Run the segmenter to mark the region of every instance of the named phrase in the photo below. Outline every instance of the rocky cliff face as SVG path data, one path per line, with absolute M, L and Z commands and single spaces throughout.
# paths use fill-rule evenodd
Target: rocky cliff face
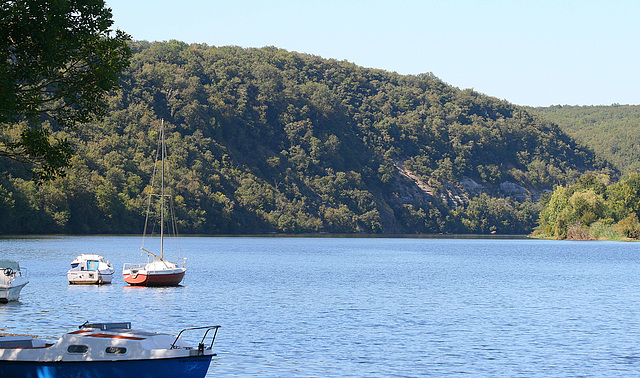
M 404 203 L 413 203 L 416 199 L 427 202 L 432 200 L 434 196 L 438 197 L 442 202 L 453 208 L 463 206 L 468 203 L 471 198 L 484 193 L 494 196 L 505 198 L 509 197 L 521 202 L 526 201 L 538 201 L 542 194 L 552 192 L 548 189 L 542 190 L 531 189 L 510 181 L 505 181 L 495 185 L 481 184 L 469 177 L 463 176 L 461 180 L 455 183 L 446 183 L 442 184 L 439 190 L 422 181 L 416 174 L 412 172 L 400 163 L 396 163 L 398 177 L 402 183 L 398 199 Z

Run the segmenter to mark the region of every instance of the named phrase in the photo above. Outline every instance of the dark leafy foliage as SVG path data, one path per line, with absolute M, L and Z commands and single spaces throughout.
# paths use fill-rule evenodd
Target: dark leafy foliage
M 130 53 L 127 43 L 129 37 L 121 31 L 112 32 L 110 28 L 113 23 L 111 13 L 102 0 L 79 1 L 23 0 L 6 0 L 0 3 L 0 132 L 0 156 L 12 158 L 24 164 L 26 168 L 32 170 L 36 180 L 49 180 L 64 173 L 73 151 L 71 145 L 66 138 L 55 138 L 53 132 L 62 128 L 72 128 L 77 124 L 95 120 L 104 115 L 107 107 L 105 94 L 117 86 L 119 73 L 127 65 Z

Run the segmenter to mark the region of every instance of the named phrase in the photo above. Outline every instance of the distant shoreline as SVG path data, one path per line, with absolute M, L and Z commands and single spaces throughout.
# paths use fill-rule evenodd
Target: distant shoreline
M 625 237 L 619 238 L 603 238 L 575 239 L 571 239 L 567 238 L 563 239 L 558 239 L 544 235 L 535 235 L 531 234 L 527 238 L 542 240 L 546 240 L 569 241 L 590 241 L 594 242 L 603 241 L 607 241 L 630 242 L 636 242 L 640 240 Z
M 494 239 L 498 240 L 502 239 L 509 240 L 528 239 L 537 238 L 526 235 L 507 235 L 465 234 L 344 234 L 322 233 L 306 233 L 304 234 L 186 234 L 180 235 L 180 238 L 205 237 L 216 238 L 214 237 L 236 238 L 244 237 L 251 238 L 352 238 L 407 239 Z M 0 235 L 0 239 L 40 239 L 68 237 L 114 237 L 141 238 L 141 235 L 129 234 L 26 234 L 24 235 Z M 147 238 L 152 237 L 156 236 L 147 236 Z

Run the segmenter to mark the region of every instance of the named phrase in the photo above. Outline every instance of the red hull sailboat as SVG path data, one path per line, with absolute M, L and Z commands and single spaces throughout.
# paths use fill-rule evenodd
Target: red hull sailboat
M 185 275 L 186 269 L 174 263 L 162 260 L 156 260 L 150 263 L 134 264 L 125 264 L 123 271 L 123 279 L 129 284 L 135 286 L 175 286 L 179 285 Z
M 158 145 L 158 152 L 156 156 L 156 164 L 160 156 L 161 165 L 160 194 L 154 194 L 153 186 L 156 174 L 156 167 L 154 170 L 149 198 L 147 214 L 143 236 L 143 243 L 141 250 L 145 252 L 147 256 L 147 263 L 125 263 L 123 267 L 123 278 L 128 284 L 136 286 L 176 286 L 180 284 L 186 272 L 186 258 L 180 259 L 180 263 L 173 262 L 166 260 L 164 256 L 165 232 L 165 197 L 172 201 L 172 195 L 165 195 L 165 159 L 167 155 L 164 134 L 164 123 L 162 122 Z M 160 242 L 159 253 L 157 254 L 145 249 L 144 244 L 151 207 L 151 199 L 155 196 L 160 196 Z M 175 217 L 172 211 L 169 211 L 171 220 L 169 229 L 173 231 L 174 238 L 177 238 L 177 234 Z M 168 207 L 173 210 L 173 205 Z

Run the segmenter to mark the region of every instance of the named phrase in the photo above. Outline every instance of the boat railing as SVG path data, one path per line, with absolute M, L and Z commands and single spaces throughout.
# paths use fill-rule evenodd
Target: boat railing
M 123 270 L 128 269 L 142 269 L 146 267 L 147 263 L 125 263 L 123 267 Z M 186 257 L 182 257 L 182 258 L 177 259 L 176 264 L 177 266 L 181 266 L 182 268 L 186 268 L 186 262 L 187 258 Z M 152 255 L 161 261 L 165 261 L 167 260 L 162 260 L 161 258 L 154 254 L 146 250 L 142 249 L 144 251 Z
M 177 349 L 181 347 L 175 345 L 185 331 L 201 330 L 205 330 L 204 334 L 198 346 L 198 353 L 203 355 L 205 348 L 205 341 L 210 331 L 214 330 L 211 342 L 207 349 L 212 349 L 218 330 L 221 326 L 204 326 L 200 327 L 192 327 L 181 330 L 172 344 L 170 349 Z
M 145 268 L 145 266 L 148 264 L 144 263 L 124 263 L 123 268 L 123 270 L 139 270 Z

